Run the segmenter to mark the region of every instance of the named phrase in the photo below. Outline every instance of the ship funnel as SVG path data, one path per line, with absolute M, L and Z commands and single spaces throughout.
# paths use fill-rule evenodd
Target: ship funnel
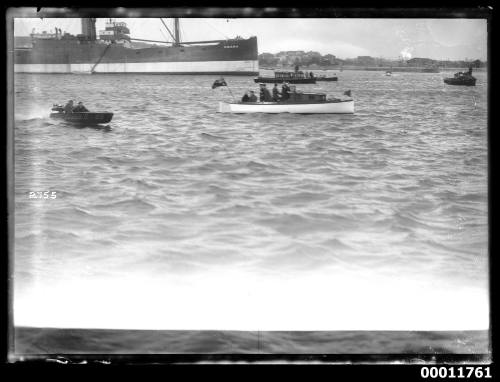
M 81 20 L 82 24 L 82 33 L 87 39 L 91 41 L 95 41 L 96 39 L 96 26 L 95 28 L 96 19 L 94 18 L 84 18 Z

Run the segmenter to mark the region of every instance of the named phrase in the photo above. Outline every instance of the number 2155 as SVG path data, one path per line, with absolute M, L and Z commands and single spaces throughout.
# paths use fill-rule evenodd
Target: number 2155
M 57 195 L 55 191 L 49 192 L 51 191 L 30 191 L 29 194 L 29 198 L 32 199 L 54 199 L 58 196 Z

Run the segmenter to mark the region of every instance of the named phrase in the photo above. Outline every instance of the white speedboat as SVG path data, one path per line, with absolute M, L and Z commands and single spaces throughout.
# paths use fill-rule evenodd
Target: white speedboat
M 354 99 L 326 99 L 326 94 L 310 93 L 290 93 L 290 99 L 285 101 L 271 102 L 237 102 L 231 103 L 219 102 L 218 112 L 223 113 L 286 113 L 309 114 L 354 114 Z

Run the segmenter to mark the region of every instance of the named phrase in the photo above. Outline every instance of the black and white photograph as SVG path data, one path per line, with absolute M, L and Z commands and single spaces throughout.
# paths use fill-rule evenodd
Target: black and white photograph
M 334 9 L 283 14 L 279 9 L 164 8 L 160 9 L 9 8 L 7 15 L 8 137 L 10 160 L 10 363 L 50 358 L 59 363 L 78 359 L 78 355 L 106 354 L 111 364 L 115 355 L 330 355 L 351 363 L 357 355 L 391 355 L 393 360 L 455 354 L 487 365 L 491 362 L 489 260 L 488 147 L 488 11 L 449 11 L 436 17 L 403 10 L 393 17 L 344 12 L 340 18 Z

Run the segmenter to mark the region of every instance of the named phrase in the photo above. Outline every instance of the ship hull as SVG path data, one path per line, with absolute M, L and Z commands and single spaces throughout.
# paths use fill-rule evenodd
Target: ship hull
M 173 47 L 155 46 L 140 49 L 136 49 L 116 44 L 107 45 L 101 42 L 85 43 L 79 43 L 74 41 L 54 40 L 45 40 L 35 41 L 31 49 L 16 49 L 14 56 L 14 72 L 19 73 L 115 73 L 119 74 L 130 73 L 175 74 L 219 74 L 258 75 L 259 71 L 258 60 L 257 39 L 253 37 L 248 39 L 234 40 L 229 40 L 212 45 L 178 46 Z
M 159 62 L 137 63 L 102 63 L 98 65 L 92 70 L 94 64 L 87 63 L 77 64 L 15 64 L 14 69 L 15 73 L 36 73 L 59 74 L 127 74 L 131 73 L 136 74 L 214 74 L 237 75 L 255 75 L 258 71 L 258 61 L 201 61 L 197 62 Z

